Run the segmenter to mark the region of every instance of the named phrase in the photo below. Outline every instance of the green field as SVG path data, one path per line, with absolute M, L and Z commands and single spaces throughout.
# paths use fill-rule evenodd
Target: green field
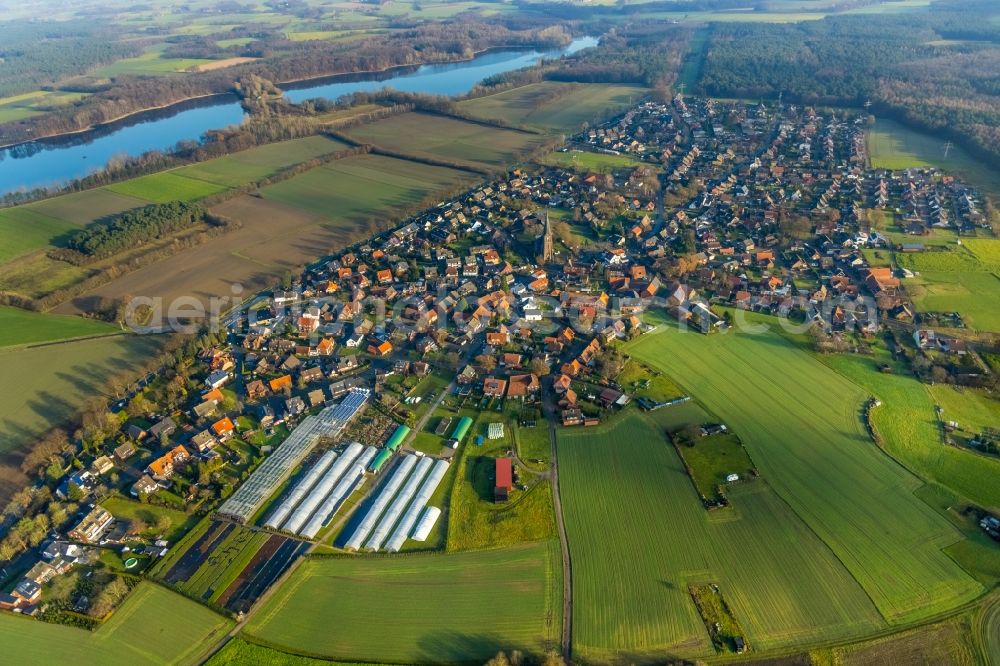
M 447 547 L 449 551 L 499 547 L 550 538 L 555 535 L 551 485 L 547 479 L 536 478 L 527 473 L 521 473 L 521 481 L 529 487 L 527 491 L 513 490 L 508 503 L 494 504 L 495 459 L 506 455 L 506 451 L 514 447 L 513 429 L 510 423 L 506 421 L 504 437 L 496 440 L 485 439 L 481 447 L 473 444 L 474 436 L 484 432 L 490 421 L 505 421 L 500 415 L 484 411 L 473 427 L 460 451 L 455 482 L 451 492 L 448 515 Z M 544 441 L 546 456 L 550 450 L 547 427 L 543 423 L 534 429 Z M 529 441 L 536 441 L 536 449 L 540 448 L 536 440 L 529 437 Z
M 0 351 L 0 360 L 3 364 L 5 376 L 18 380 L 4 382 L 0 388 L 0 453 L 11 451 L 27 444 L 47 429 L 63 423 L 73 415 L 85 401 L 95 396 L 108 395 L 107 379 L 136 368 L 155 354 L 160 342 L 154 337 L 112 336 L 22 349 L 16 347 Z
M 173 172 L 181 176 L 210 183 L 224 187 L 234 187 L 259 180 L 269 176 L 283 168 L 347 148 L 343 142 L 321 136 L 314 136 L 266 145 L 178 169 Z
M 907 291 L 919 311 L 957 311 L 962 314 L 967 326 L 984 331 L 1000 331 L 1000 277 L 992 273 L 984 272 L 943 272 L 927 271 L 921 273 L 920 277 L 905 282 Z
M 227 186 L 187 177 L 175 171 L 165 171 L 110 185 L 104 188 L 109 191 L 146 200 L 157 203 L 164 203 L 177 200 L 182 201 L 194 201 L 227 190 Z
M 559 545 L 553 540 L 503 549 L 449 554 L 414 554 L 383 557 L 307 558 L 255 613 L 245 630 L 251 639 L 258 639 L 280 649 L 326 658 L 397 663 L 447 663 L 489 659 L 501 649 L 517 649 L 538 655 L 557 644 L 561 622 Z
M 592 123 L 613 114 L 638 101 L 647 93 L 647 89 L 635 86 L 604 84 L 571 84 L 546 81 L 515 88 L 490 95 L 460 102 L 459 106 L 465 112 L 478 117 L 501 120 L 511 124 L 534 127 L 550 133 L 571 133 L 579 130 L 585 122 Z
M 152 202 L 148 199 L 117 193 L 104 188 L 99 188 L 55 197 L 25 206 L 38 213 L 83 226 L 109 217 L 133 208 L 141 207 Z
M 243 570 L 265 542 L 270 538 L 271 534 L 237 527 L 216 547 L 205 561 L 190 578 L 175 585 L 186 594 L 204 602 L 215 602 Z M 213 529 L 221 530 L 227 523 L 212 523 Z M 161 569 L 161 573 L 166 573 L 170 569 Z
M 159 75 L 180 72 L 199 65 L 214 62 L 209 59 L 162 58 L 159 50 L 152 50 L 140 56 L 120 60 L 112 64 L 94 70 L 90 75 L 97 78 L 110 78 L 128 75 L 138 76 L 145 75 Z
M 89 336 L 108 335 L 120 332 L 116 326 L 97 320 L 76 317 L 38 313 L 7 306 L 0 306 L 0 347 L 44 342 Z
M 539 161 L 543 164 L 570 168 L 581 171 L 609 172 L 615 170 L 637 166 L 640 162 L 627 155 L 614 155 L 575 150 L 569 151 L 558 151 L 550 153 Z
M 874 168 L 901 169 L 916 167 L 935 166 L 947 172 L 960 176 L 985 192 L 1000 197 L 1000 173 L 956 146 L 949 151 L 948 158 L 944 158 L 944 146 L 946 139 L 933 136 L 912 130 L 897 122 L 885 119 L 878 119 L 874 128 L 869 130 L 867 143 L 871 163 Z
M 745 628 L 750 644 L 761 650 L 800 645 L 823 638 L 844 638 L 867 633 L 884 625 L 875 607 L 832 552 L 822 543 L 763 480 L 731 489 L 732 508 L 721 513 L 704 510 L 676 453 L 653 416 L 631 412 L 613 424 L 593 429 L 561 429 L 558 440 L 562 499 L 573 561 L 574 619 L 574 650 L 584 660 L 602 662 L 615 656 L 640 662 L 668 655 L 690 658 L 712 654 L 708 634 L 687 589 L 690 583 L 719 583 L 738 622 Z
M 318 659 L 285 653 L 269 648 L 257 645 L 235 637 L 206 662 L 206 666 L 245 666 L 250 663 L 259 666 L 379 666 L 375 664 L 361 664 L 354 662 L 331 661 L 324 659 Z
M 691 469 L 693 480 L 700 493 L 710 499 L 716 495 L 716 488 L 727 484 L 726 479 L 729 474 L 736 473 L 745 481 L 752 479 L 754 468 L 753 464 L 737 436 L 732 434 L 710 436 L 698 439 L 690 446 L 682 442 L 677 445 L 682 458 Z
M 873 423 L 884 439 L 886 451 L 905 466 L 924 478 L 943 485 L 967 500 L 1000 510 L 1000 486 L 995 482 L 1000 473 L 1000 461 L 941 444 L 934 409 L 935 402 L 945 406 L 945 419 L 969 422 L 983 417 L 977 405 L 949 387 L 927 387 L 911 376 L 903 366 L 895 365 L 893 375 L 877 372 L 876 363 L 892 363 L 887 353 L 871 359 L 858 356 L 832 355 L 821 357 L 822 362 L 881 399 L 883 404 L 873 412 Z
M 471 182 L 473 176 L 464 172 L 376 155 L 365 155 L 349 158 L 315 169 L 262 190 L 263 197 L 333 221 L 348 222 L 361 222 L 375 215 L 379 220 L 386 215 L 418 203 L 433 193 Z
M 961 534 L 914 494 L 922 482 L 889 459 L 871 442 L 861 422 L 860 409 L 868 394 L 774 331 L 757 335 L 739 332 L 708 337 L 671 330 L 639 338 L 629 349 L 641 360 L 670 374 L 740 436 L 762 476 L 799 517 L 824 541 L 858 581 L 887 620 L 893 623 L 917 620 L 967 601 L 982 593 L 982 588 L 942 551 L 961 539 Z
M 100 505 L 114 515 L 116 519 L 122 519 L 128 521 L 140 520 L 148 526 L 148 533 L 173 543 L 191 529 L 197 518 L 182 511 L 162 506 L 139 502 L 122 496 L 112 496 L 101 501 Z M 169 523 L 164 530 L 158 529 L 158 524 L 161 520 Z
M 105 624 L 93 632 L 67 626 L 51 624 L 0 612 L 0 644 L 4 645 L 4 658 L 12 663 L 34 664 L 71 663 L 81 666 L 134 666 L 138 664 L 196 664 L 214 642 L 220 640 L 232 625 L 230 621 L 202 606 L 160 586 L 145 582 L 140 584 Z
M 419 113 L 406 113 L 362 125 L 348 130 L 349 135 L 355 140 L 417 157 L 441 160 L 465 166 L 482 167 L 499 167 L 509 164 L 516 156 L 532 149 L 544 141 L 544 136 L 492 127 L 441 116 Z
M 0 265 L 13 259 L 41 248 L 58 245 L 79 227 L 68 221 L 52 218 L 25 207 L 0 209 Z

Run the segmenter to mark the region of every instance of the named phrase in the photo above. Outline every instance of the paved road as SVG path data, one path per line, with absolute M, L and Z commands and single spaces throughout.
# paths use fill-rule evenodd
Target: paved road
M 549 430 L 552 461 L 550 475 L 553 493 L 553 503 L 560 540 L 562 564 L 563 596 L 563 611 L 561 645 L 561 649 L 564 660 L 568 664 L 572 664 L 572 564 L 562 511 L 558 471 L 558 455 L 556 441 L 556 407 L 553 402 L 551 390 L 547 390 L 543 405 Z

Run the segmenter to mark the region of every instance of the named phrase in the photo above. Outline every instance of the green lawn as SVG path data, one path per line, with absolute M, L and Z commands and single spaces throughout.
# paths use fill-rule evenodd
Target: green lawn
M 614 114 L 642 98 L 649 90 L 636 86 L 609 84 L 572 84 L 546 81 L 527 85 L 486 96 L 459 102 L 460 108 L 464 111 L 478 117 L 501 120 L 511 124 L 530 126 L 555 134 L 576 132 L 586 122 L 593 123 Z
M 186 201 L 194 201 L 227 190 L 227 186 L 187 177 L 175 171 L 165 171 L 106 186 L 106 190 L 120 194 L 144 199 L 157 203 L 164 203 L 175 200 Z
M 763 480 L 731 489 L 732 508 L 721 513 L 704 510 L 680 460 L 653 416 L 633 412 L 599 428 L 560 430 L 558 441 L 562 499 L 573 562 L 574 652 L 585 661 L 626 660 L 637 663 L 661 660 L 665 654 L 684 659 L 713 655 L 707 631 L 688 592 L 688 584 L 717 583 L 724 591 L 725 599 L 757 650 L 795 647 L 822 639 L 855 637 L 884 626 L 876 608 L 840 561 Z
M 561 605 L 559 542 L 548 541 L 502 549 L 451 554 L 413 554 L 382 557 L 307 558 L 253 616 L 245 631 L 253 639 L 260 639 L 277 648 L 335 659 L 404 663 L 448 663 L 487 660 L 502 649 L 539 654 L 556 645 L 560 633 Z
M 121 496 L 113 496 L 101 501 L 100 505 L 113 514 L 116 519 L 123 519 L 127 521 L 140 520 L 148 526 L 147 533 L 165 539 L 172 544 L 190 530 L 197 521 L 196 517 L 179 510 L 152 504 L 143 503 Z M 157 528 L 158 522 L 165 519 L 170 522 L 164 531 Z
M 116 326 L 102 321 L 77 317 L 38 313 L 7 306 L 0 306 L 0 347 L 44 342 L 89 336 L 108 335 L 120 332 Z
M 561 167 L 590 172 L 607 172 L 620 169 L 634 167 L 640 163 L 629 155 L 613 155 L 586 151 L 572 150 L 567 152 L 559 151 L 550 153 L 540 160 L 542 164 Z
M 411 206 L 427 198 L 431 193 L 448 189 L 471 181 L 471 175 L 458 171 L 374 155 L 365 155 L 345 159 L 310 171 L 262 190 L 264 197 L 323 217 L 332 221 L 360 223 L 371 218 L 382 219 L 387 213 L 396 214 L 399 209 Z
M 757 335 L 735 332 L 707 337 L 671 329 L 639 338 L 628 349 L 641 360 L 670 374 L 740 436 L 762 476 L 837 556 L 868 593 L 886 619 L 894 623 L 915 620 L 958 605 L 980 594 L 983 589 L 941 550 L 962 539 L 961 534 L 913 494 L 922 482 L 886 457 L 870 440 L 859 417 L 862 404 L 870 394 L 836 373 L 775 331 Z
M 12 663 L 34 664 L 71 663 L 81 666 L 134 666 L 138 664 L 197 664 L 206 651 L 233 626 L 229 620 L 182 596 L 152 583 L 145 582 L 140 584 L 105 624 L 93 632 L 67 626 L 51 624 L 0 612 L 0 644 L 4 645 L 4 658 Z

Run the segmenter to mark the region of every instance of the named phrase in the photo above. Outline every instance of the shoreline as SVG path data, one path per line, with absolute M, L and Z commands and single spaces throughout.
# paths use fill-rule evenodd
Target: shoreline
M 513 51 L 523 49 L 539 51 L 545 47 L 520 45 L 514 46 L 495 46 L 473 52 L 470 57 L 452 60 L 443 60 L 390 66 L 382 69 L 335 73 L 273 82 L 278 87 L 334 78 L 386 74 L 398 70 L 428 66 L 467 63 L 482 55 L 497 51 Z M 29 140 L 0 144 L 0 151 L 23 145 L 79 135 L 106 127 L 145 113 L 166 110 L 190 102 L 215 97 L 234 96 L 238 102 L 239 96 L 233 91 L 196 95 L 162 105 L 149 107 L 123 114 L 112 119 L 83 128 L 33 138 Z M 557 48 L 567 48 L 572 42 Z

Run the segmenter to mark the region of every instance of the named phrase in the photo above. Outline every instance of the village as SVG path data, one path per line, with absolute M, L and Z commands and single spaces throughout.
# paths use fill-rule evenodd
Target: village
M 174 364 L 91 427 L 76 456 L 27 502 L 21 569 L 0 595 L 0 608 L 63 623 L 102 617 L 123 593 L 114 589 L 145 571 L 182 586 L 225 544 L 242 544 L 201 597 L 236 613 L 245 612 L 298 556 L 320 543 L 342 551 L 406 550 L 431 541 L 444 512 L 438 487 L 463 447 L 477 448 L 533 428 L 547 444 L 549 419 L 560 428 L 595 427 L 634 401 L 644 410 L 669 404 L 636 395 L 620 378 L 626 362 L 620 344 L 665 325 L 684 327 L 693 335 L 723 335 L 747 313 L 785 318 L 813 336 L 817 350 L 858 349 L 879 338 L 921 376 L 977 387 L 994 380 L 972 344 L 938 328 L 959 329 L 948 312 L 919 312 L 904 290 L 910 271 L 884 259 L 887 254 L 935 252 L 923 239 L 936 228 L 971 233 L 987 224 L 983 201 L 973 187 L 930 168 L 890 171 L 868 167 L 864 115 L 676 96 L 670 103 L 645 102 L 570 139 L 554 160 L 523 166 L 410 218 L 393 230 L 324 258 L 227 316 L 225 329 L 205 332 L 177 352 Z M 540 480 L 536 463 L 512 447 L 499 449 L 490 470 L 490 501 L 509 503 Z M 50 593 L 58 579 L 78 570 L 103 572 L 66 590 Z M 264 581 L 248 578 L 246 567 L 274 563 Z M 996 448 L 996 431 L 978 435 Z M 726 426 L 702 424 L 715 435 Z

